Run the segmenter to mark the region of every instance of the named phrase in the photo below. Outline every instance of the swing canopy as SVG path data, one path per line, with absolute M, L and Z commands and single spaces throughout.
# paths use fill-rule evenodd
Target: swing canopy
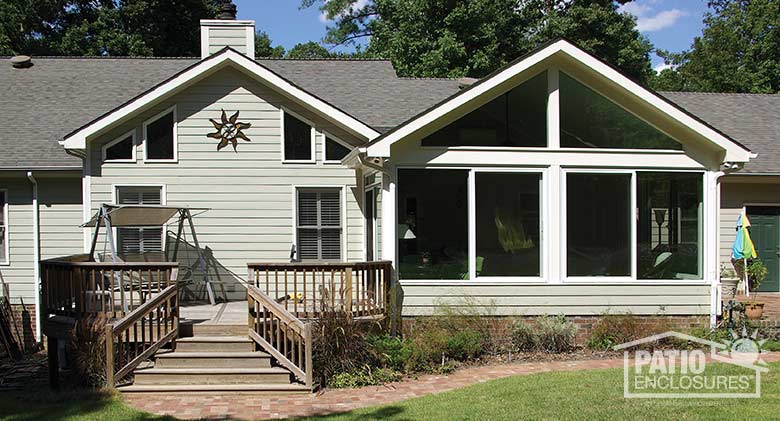
M 110 217 L 110 223 L 112 227 L 143 227 L 163 225 L 169 222 L 170 220 L 186 211 L 201 213 L 210 210 L 207 208 L 192 208 L 175 206 L 153 205 L 118 205 L 104 204 L 103 206 L 106 211 L 105 215 L 101 217 L 101 211 L 96 212 L 89 221 L 81 226 L 84 227 L 105 227 L 105 216 Z

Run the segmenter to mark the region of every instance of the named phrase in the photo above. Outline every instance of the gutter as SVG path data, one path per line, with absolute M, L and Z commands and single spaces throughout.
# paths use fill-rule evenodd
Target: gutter
M 33 273 L 35 285 L 34 289 L 35 293 L 35 327 L 36 325 L 35 336 L 37 341 L 41 342 L 41 321 L 40 312 L 41 308 L 40 297 L 40 270 L 39 266 L 40 258 L 40 224 L 38 200 L 38 183 L 34 176 L 32 171 L 27 171 L 27 177 L 32 185 L 33 226 Z

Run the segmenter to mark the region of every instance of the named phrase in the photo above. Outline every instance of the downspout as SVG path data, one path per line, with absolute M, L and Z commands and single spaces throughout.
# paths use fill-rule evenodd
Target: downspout
M 32 185 L 33 226 L 33 272 L 35 287 L 35 324 L 36 328 L 35 333 L 36 341 L 41 342 L 40 309 L 40 267 L 40 225 L 38 199 L 38 184 L 32 172 L 28 170 L 27 177 Z

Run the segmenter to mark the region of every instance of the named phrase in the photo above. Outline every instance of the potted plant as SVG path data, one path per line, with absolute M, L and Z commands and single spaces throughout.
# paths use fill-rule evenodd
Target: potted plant
M 740 279 L 735 270 L 727 265 L 726 263 L 722 263 L 721 266 L 720 277 L 722 296 L 734 297 L 736 294 L 740 280 Z
M 757 295 L 755 292 L 768 275 L 768 269 L 758 257 L 750 260 L 747 266 L 747 277 L 750 290 L 754 292 L 750 300 L 745 302 L 745 314 L 748 319 L 757 320 L 761 318 L 763 314 L 764 303 L 756 301 Z

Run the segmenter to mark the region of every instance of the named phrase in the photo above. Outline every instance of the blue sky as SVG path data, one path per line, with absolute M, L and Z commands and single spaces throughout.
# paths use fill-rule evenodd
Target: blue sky
M 694 37 L 701 33 L 703 15 L 707 8 L 706 0 L 635 0 L 621 7 L 622 11 L 637 16 L 639 29 L 658 48 L 674 51 L 678 51 L 689 48 Z M 325 34 L 327 22 L 321 15 L 316 5 L 303 11 L 299 9 L 300 0 L 233 0 L 238 8 L 240 19 L 252 19 L 256 21 L 257 29 L 267 32 L 275 44 L 282 44 L 287 50 L 299 42 L 320 41 Z M 652 64 L 657 67 L 663 63 L 655 56 Z

